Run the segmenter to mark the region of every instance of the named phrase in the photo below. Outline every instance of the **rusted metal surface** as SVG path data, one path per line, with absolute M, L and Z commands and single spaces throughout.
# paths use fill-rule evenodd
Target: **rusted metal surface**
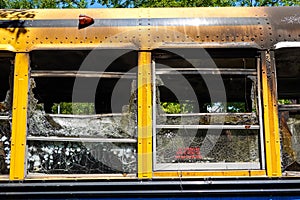
M 178 8 L 148 9 L 97 9 L 55 10 L 0 10 L 0 34 L 7 37 L 0 37 L 1 49 L 16 51 L 30 51 L 34 49 L 40 49 L 61 48 L 74 49 L 100 47 L 101 48 L 122 48 L 126 47 L 136 49 L 144 49 L 148 50 L 163 47 L 174 47 L 178 46 L 197 47 L 249 47 L 265 49 L 272 49 L 276 43 L 283 41 L 300 41 L 300 7 L 273 7 L 271 8 Z M 94 23 L 82 29 L 78 28 L 80 15 L 85 15 L 94 19 Z
M 279 129 L 278 118 L 277 95 L 276 75 L 275 70 L 274 52 L 264 51 L 261 56 L 262 58 L 262 85 L 263 99 L 264 119 L 265 141 L 266 162 L 267 174 L 269 176 L 277 177 L 282 175 L 281 172 L 280 147 L 280 142 Z

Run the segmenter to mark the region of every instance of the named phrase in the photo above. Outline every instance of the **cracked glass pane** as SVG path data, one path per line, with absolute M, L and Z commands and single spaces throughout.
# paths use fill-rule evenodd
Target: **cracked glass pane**
M 28 161 L 27 168 L 30 173 L 62 174 L 90 174 L 125 173 L 135 173 L 136 169 L 136 152 L 134 145 L 122 144 L 102 143 L 68 142 L 51 142 L 29 141 L 28 148 Z
M 10 164 L 10 149 L 11 131 L 12 99 L 12 90 L 13 84 L 12 86 L 13 76 L 13 63 L 14 55 L 10 53 L 6 52 L 0 52 L 1 73 L 0 74 L 0 174 L 9 174 Z
M 154 53 L 155 61 L 155 69 L 154 106 L 156 114 L 155 157 L 155 170 L 195 170 L 199 169 L 214 170 L 239 169 L 261 169 L 261 149 L 259 107 L 260 102 L 257 90 L 257 84 L 256 59 L 248 52 L 233 52 L 237 55 L 228 55 L 220 50 L 216 50 L 190 49 L 177 51 L 173 50 L 158 50 Z
M 215 135 L 206 136 L 208 130 L 197 130 L 196 135 L 194 135 L 194 131 L 175 129 L 161 129 L 157 134 L 157 163 L 206 163 L 229 162 L 259 162 L 258 134 L 258 130 L 249 130 L 245 131 L 237 130 L 222 130 L 221 135 L 219 135 L 217 130 Z M 204 141 L 212 145 L 212 147 L 204 143 Z
M 28 148 L 27 169 L 29 174 L 135 174 L 137 156 L 136 148 L 137 124 L 136 63 L 136 53 L 131 51 L 123 54 L 104 69 L 96 63 L 92 62 L 94 58 L 88 58 L 92 55 L 98 59 L 105 59 L 115 53 L 115 51 L 96 51 L 94 52 L 81 51 L 43 52 L 39 51 L 31 53 L 32 63 L 32 70 L 30 84 L 28 118 L 28 133 L 27 140 Z M 70 58 L 77 58 L 63 60 L 51 59 L 51 57 L 60 56 L 59 52 Z M 130 59 L 135 60 L 133 63 L 124 63 L 124 59 Z M 89 62 L 84 70 L 84 62 Z M 83 62 L 82 66 L 78 65 Z

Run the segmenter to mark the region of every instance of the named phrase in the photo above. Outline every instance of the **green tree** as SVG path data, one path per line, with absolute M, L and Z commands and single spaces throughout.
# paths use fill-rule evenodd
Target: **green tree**
M 45 8 L 86 8 L 88 5 L 87 0 L 64 0 L 60 1 L 56 0 L 0 0 L 0 8 L 5 9 L 26 9 Z
M 193 106 L 192 104 L 187 102 L 188 103 L 182 103 L 182 104 L 175 102 L 161 102 L 161 104 L 160 104 L 162 109 L 165 113 L 172 114 L 187 113 L 191 113 L 193 110 Z
M 257 6 L 291 6 L 300 5 L 300 1 L 298 0 L 265 0 L 257 0 L 259 1 L 251 0 L 241 0 L 243 1 L 238 1 L 233 4 L 233 5 L 250 6 L 256 7 Z
M 52 107 L 52 113 L 67 114 L 78 114 L 76 115 L 85 114 L 93 114 L 95 113 L 94 104 L 92 103 L 76 103 L 66 102 L 63 102 L 59 103 L 55 103 Z
M 278 102 L 278 104 L 284 104 L 282 105 L 291 104 L 294 102 L 292 100 L 288 99 L 279 99 Z
M 146 1 L 141 1 L 139 5 L 136 5 L 136 7 L 200 7 L 219 6 L 230 6 L 231 4 L 230 0 L 184 0 L 180 1 L 174 0 L 165 0 L 161 1 L 157 0 L 153 1 L 149 1 L 145 0 Z
M 137 7 L 204 7 L 211 6 L 209 7 L 222 6 L 289 6 L 300 5 L 300 0 L 92 0 L 90 4 L 98 3 L 105 6 L 110 7 L 120 8 Z
M 90 5 L 96 4 L 97 3 L 107 7 L 124 8 L 152 7 L 199 7 L 232 6 L 289 6 L 300 5 L 300 0 L 91 0 Z M 32 0 L 0 0 L 0 8 L 11 9 L 22 9 L 45 8 L 84 8 L 88 7 L 88 0 Z

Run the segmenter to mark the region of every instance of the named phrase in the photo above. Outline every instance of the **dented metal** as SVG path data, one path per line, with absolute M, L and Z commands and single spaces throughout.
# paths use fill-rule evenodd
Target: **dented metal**
M 53 16 L 51 11 L 43 10 L 0 10 L 0 35 L 10 35 L 5 38 L 0 38 L 1 44 L 9 46 L 16 51 L 24 51 L 28 52 L 34 49 L 71 48 L 78 48 L 84 44 L 87 47 L 107 47 L 120 48 L 126 46 L 134 46 L 138 49 L 144 49 L 148 50 L 162 47 L 179 46 L 184 44 L 188 46 L 223 47 L 248 47 L 266 49 L 272 49 L 276 43 L 287 41 L 299 41 L 300 23 L 299 7 L 267 7 L 263 8 L 189 8 L 137 9 L 115 9 L 113 16 L 109 9 L 95 10 L 84 9 L 72 10 L 55 10 L 57 16 Z M 83 26 L 84 21 L 89 24 L 83 30 L 79 25 Z M 80 16 L 78 23 L 78 16 Z

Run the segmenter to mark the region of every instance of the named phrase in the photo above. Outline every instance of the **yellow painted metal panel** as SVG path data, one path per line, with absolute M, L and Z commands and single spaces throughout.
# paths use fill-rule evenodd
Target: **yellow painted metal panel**
M 270 81 L 270 86 L 271 90 L 270 91 L 271 99 L 270 110 L 272 114 L 272 129 L 271 133 L 272 157 L 272 168 L 273 166 L 272 176 L 282 176 L 281 165 L 280 141 L 279 121 L 278 110 L 277 99 L 276 72 L 274 56 L 274 52 L 270 52 L 270 53 L 271 54 L 266 57 L 270 59 L 271 66 L 270 64 L 272 77 Z
M 73 179 L 80 180 L 119 180 L 132 179 L 136 179 L 136 174 L 48 174 L 46 175 L 42 174 L 37 174 L 31 173 L 33 174 L 29 174 L 26 176 L 26 180 L 75 180 Z
M 76 43 L 75 49 L 83 45 L 93 49 L 97 43 L 101 48 L 103 43 L 118 46 L 135 45 L 137 49 L 154 49 L 160 47 L 166 47 L 182 43 L 191 47 L 194 45 L 204 47 L 208 46 L 213 47 L 222 45 L 240 47 L 248 46 L 267 49 L 273 47 L 276 41 L 293 41 L 298 38 L 299 26 L 287 26 L 281 27 L 271 21 L 284 20 L 287 15 L 292 15 L 299 12 L 299 8 L 295 7 L 287 7 L 281 8 L 267 7 L 265 8 L 150 8 L 128 9 L 43 9 L 21 10 L 1 10 L 2 13 L 1 20 L 19 20 L 23 23 L 16 23 L 9 21 L 3 21 L 4 25 L 0 30 L 0 34 L 6 37 L 0 37 L 0 43 L 10 45 L 18 52 L 28 52 L 34 49 L 41 48 L 60 48 L 69 47 Z M 93 24 L 83 29 L 78 29 L 79 14 L 91 17 L 96 21 Z M 161 23 L 161 19 L 172 20 Z M 173 24 L 180 19 L 185 19 L 181 22 Z M 229 21 L 223 24 L 223 19 Z M 195 20 L 189 21 L 190 18 Z M 113 24 L 111 20 L 115 20 Z
M 266 176 L 266 171 L 264 170 L 251 170 L 250 172 L 250 176 L 253 177 L 262 176 Z
M 29 51 L 39 49 L 80 49 L 87 48 L 85 49 L 102 48 L 137 48 L 135 44 L 139 44 L 138 38 L 133 39 L 132 37 L 136 34 L 136 27 L 91 27 L 84 29 L 80 29 L 79 31 L 77 27 L 66 27 L 62 28 L 58 27 L 44 27 L 42 28 L 28 28 L 26 29 L 28 33 L 24 34 L 20 34 L 15 44 L 15 48 L 19 51 Z
M 2 10 L 3 14 L 0 18 L 5 19 L 17 20 L 36 19 L 43 19 L 41 20 L 54 19 L 60 20 L 62 19 L 66 20 L 71 19 L 79 19 L 80 14 L 89 16 L 95 18 L 105 19 L 122 18 L 136 18 L 138 17 L 140 13 L 140 9 L 34 9 L 20 10 L 17 9 L 13 10 Z
M 271 177 L 276 177 L 282 175 L 281 171 L 280 150 L 279 128 L 278 123 L 278 117 L 276 89 L 276 80 L 275 71 L 274 60 L 272 60 L 270 52 L 262 52 L 262 86 L 263 94 L 264 116 L 264 123 L 265 143 L 267 175 Z
M 15 57 L 14 85 L 13 101 L 12 122 L 11 150 L 10 175 L 10 180 L 23 180 L 25 175 L 25 156 L 26 142 L 27 120 L 27 110 L 28 88 L 28 80 L 29 58 L 29 54 L 25 53 L 17 53 Z
M 151 77 L 151 52 L 139 52 L 138 59 L 138 178 L 142 179 L 145 178 L 152 178 L 152 100 Z
M 0 51 L 9 51 L 14 52 L 15 50 L 13 46 L 12 45 L 4 44 L 0 44 Z
M 240 170 L 236 171 L 206 171 L 188 172 L 184 171 L 160 172 L 154 172 L 153 175 L 154 178 L 159 178 L 170 177 L 174 178 L 178 177 L 182 178 L 186 178 L 209 177 L 249 177 L 266 176 L 266 174 L 265 170 L 249 170 L 251 171 L 245 170 Z
M 151 17 L 156 18 L 170 18 L 174 17 L 183 16 L 187 18 L 198 17 L 212 17 L 212 16 L 225 18 L 228 17 L 251 17 L 262 16 L 266 13 L 265 9 L 258 8 L 250 9 L 246 7 L 240 8 L 242 7 L 232 9 L 232 7 L 224 7 L 220 8 L 213 7 L 215 8 L 209 7 L 210 8 L 204 7 L 200 7 L 202 8 L 184 8 L 186 9 L 178 8 L 172 8 L 172 10 L 165 8 L 153 9 L 149 9 L 150 15 Z
M 255 8 L 243 7 L 245 8 L 237 7 L 232 7 L 228 8 L 224 7 L 216 8 L 211 7 L 207 8 L 201 7 L 202 8 L 144 8 L 124 9 L 120 8 L 108 9 L 40 9 L 18 10 L 1 10 L 5 11 L 5 15 L 1 16 L 2 19 L 13 19 L 17 20 L 34 19 L 66 19 L 78 19 L 80 14 L 86 15 L 94 18 L 103 19 L 130 19 L 134 19 L 138 17 L 144 18 L 149 16 L 149 15 L 153 18 L 170 18 L 183 17 L 187 18 L 198 17 L 254 17 L 267 15 L 266 14 L 271 11 L 276 9 L 272 8 L 261 8 L 257 7 Z
M 224 18 L 229 17 L 243 17 L 247 18 L 256 17 L 264 17 L 273 16 L 269 13 L 280 12 L 284 11 L 287 12 L 297 10 L 299 8 L 280 8 L 280 9 L 272 7 L 221 7 L 217 8 L 211 7 L 197 7 L 191 8 L 142 8 L 124 9 L 120 8 L 108 9 L 66 9 L 36 9 L 28 10 L 33 17 L 37 19 L 72 19 L 76 18 L 81 14 L 87 15 L 92 17 L 96 19 L 134 19 L 138 17 L 143 18 L 150 16 L 153 18 L 174 18 L 181 17 L 187 18 L 216 17 Z M 54 16 L 53 13 L 57 13 Z M 23 19 L 27 19 L 24 16 Z

